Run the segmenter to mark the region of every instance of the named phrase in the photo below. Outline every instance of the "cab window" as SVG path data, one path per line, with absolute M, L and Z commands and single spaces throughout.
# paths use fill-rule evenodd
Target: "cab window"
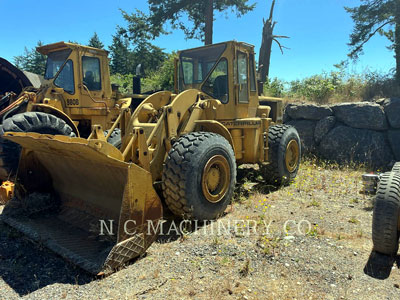
M 101 90 L 101 81 L 100 62 L 99 58 L 86 56 L 82 57 L 83 80 L 84 85 L 91 91 L 96 91 Z
M 57 76 L 54 82 L 54 84 L 58 87 L 63 88 L 67 93 L 74 94 L 75 92 L 74 82 L 73 63 L 70 59 L 65 64 L 64 66 Z
M 61 67 L 62 67 L 72 51 L 71 49 L 67 49 L 69 50 L 65 50 L 57 51 L 49 53 L 47 59 L 46 64 L 45 79 L 53 79 L 59 71 Z
M 249 54 L 249 59 L 250 81 L 250 91 L 256 91 L 256 84 L 255 71 L 254 67 L 255 68 L 254 54 Z
M 220 57 L 226 48 L 226 44 L 211 45 L 205 48 L 187 50 L 180 53 L 180 59 L 179 82 L 179 90 L 182 91 L 189 88 L 193 88 L 193 85 L 201 84 L 209 75 L 209 73 L 212 71 Z
M 210 95 L 214 98 L 219 100 L 225 104 L 229 102 L 228 96 L 229 92 L 228 85 L 228 65 L 227 60 L 223 58 L 219 61 L 217 65 L 213 71 L 207 79 L 202 88 L 204 92 Z
M 242 52 L 238 52 L 237 67 L 238 75 L 239 95 L 239 102 L 243 103 L 247 103 L 249 101 L 248 96 L 248 69 L 247 56 L 246 54 Z

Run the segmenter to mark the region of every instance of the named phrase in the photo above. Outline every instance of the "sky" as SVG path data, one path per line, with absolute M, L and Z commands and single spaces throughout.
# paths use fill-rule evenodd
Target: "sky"
M 120 11 L 132 12 L 136 9 L 148 11 L 146 0 L 71 0 L 65 1 L 33 0 L 0 0 L 1 23 L 0 32 L 0 56 L 12 62 L 14 56 L 23 54 L 25 47 L 32 49 L 40 39 L 44 44 L 71 40 L 86 44 L 95 31 L 106 46 L 110 45 L 117 25 L 124 27 L 126 25 Z M 277 0 L 274 17 L 277 22 L 274 34 L 285 35 L 291 38 L 279 40 L 287 48 L 282 56 L 277 45 L 273 46 L 271 59 L 270 76 L 289 81 L 333 70 L 333 65 L 347 59 L 349 36 L 353 27 L 353 22 L 348 13 L 344 10 L 344 6 L 354 7 L 360 5 L 360 0 Z M 243 41 L 254 45 L 257 57 L 261 42 L 263 19 L 268 17 L 271 0 L 250 0 L 249 3 L 256 3 L 256 9 L 238 19 L 235 12 L 215 13 L 214 32 L 213 43 L 231 40 Z M 377 36 L 370 40 L 358 62 L 349 64 L 349 71 L 358 73 L 368 70 L 388 73 L 395 65 L 393 52 L 388 50 L 389 43 L 385 37 Z M 200 40 L 186 40 L 182 31 L 176 30 L 171 34 L 157 38 L 153 43 L 168 52 L 202 46 Z

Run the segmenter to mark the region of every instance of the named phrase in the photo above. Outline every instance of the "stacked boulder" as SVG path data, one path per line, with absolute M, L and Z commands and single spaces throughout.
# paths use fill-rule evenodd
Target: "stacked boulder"
M 385 169 L 390 167 L 396 161 L 400 161 L 400 98 L 392 98 L 390 99 L 382 99 L 376 102 L 341 103 L 328 106 L 321 106 L 310 104 L 290 104 L 285 108 L 284 122 L 295 127 L 298 131 L 302 140 L 302 144 L 305 154 L 313 154 L 319 157 L 342 164 L 352 162 L 363 163 L 376 169 L 380 168 Z

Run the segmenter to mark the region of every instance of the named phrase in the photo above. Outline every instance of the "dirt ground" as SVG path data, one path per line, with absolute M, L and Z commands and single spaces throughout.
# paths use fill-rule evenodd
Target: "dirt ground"
M 145 256 L 106 278 L 96 278 L 75 267 L 39 245 L 33 243 L 5 225 L 0 225 L 0 299 L 24 298 L 29 299 L 233 299 L 400 299 L 400 255 L 395 259 L 372 253 L 371 231 L 372 211 L 372 197 L 360 195 L 362 170 L 335 167 L 306 162 L 302 166 L 296 181 L 292 185 L 270 192 L 257 175 L 245 177 L 241 176 L 234 202 L 219 221 L 177 234 L 166 225 L 164 234 L 150 247 Z M 248 174 L 245 169 L 239 174 Z

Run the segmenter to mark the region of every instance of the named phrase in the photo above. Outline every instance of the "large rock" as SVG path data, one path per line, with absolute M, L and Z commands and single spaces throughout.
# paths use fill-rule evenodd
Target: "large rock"
M 376 169 L 381 168 L 387 168 L 390 163 L 392 163 L 393 159 L 391 148 L 385 137 L 385 133 L 369 130 L 352 128 L 345 126 L 337 126 L 328 133 L 322 140 L 319 146 L 319 153 L 321 157 L 332 161 L 336 161 L 342 164 L 352 162 L 363 163 Z
M 286 112 L 288 116 L 292 119 L 299 120 L 297 119 L 315 120 L 319 120 L 324 118 L 333 114 L 332 110 L 327 106 L 320 106 L 309 104 L 289 104 L 286 108 Z
M 388 126 L 385 114 L 382 107 L 378 103 L 364 102 L 358 102 L 356 103 L 345 103 L 333 105 L 331 106 L 338 121 L 342 122 L 351 127 L 363 129 L 378 130 L 386 130 Z
M 396 161 L 400 161 L 400 130 L 389 130 L 388 133 L 388 139 L 392 150 L 395 157 Z
M 287 112 L 286 107 L 283 114 L 283 123 L 286 123 L 290 121 L 291 119 Z
M 396 129 L 400 128 L 400 98 L 391 98 L 389 99 L 385 99 L 384 103 L 383 104 L 385 113 L 389 123 L 392 128 L 396 128 Z
M 314 138 L 316 143 L 319 144 L 323 137 L 334 127 L 336 122 L 336 118 L 333 116 L 329 116 L 319 120 L 316 124 L 316 125 L 314 133 Z
M 314 131 L 316 123 L 315 121 L 307 120 L 292 120 L 288 122 L 285 124 L 291 125 L 296 128 L 299 134 L 302 144 L 302 154 L 306 154 L 315 150 Z

